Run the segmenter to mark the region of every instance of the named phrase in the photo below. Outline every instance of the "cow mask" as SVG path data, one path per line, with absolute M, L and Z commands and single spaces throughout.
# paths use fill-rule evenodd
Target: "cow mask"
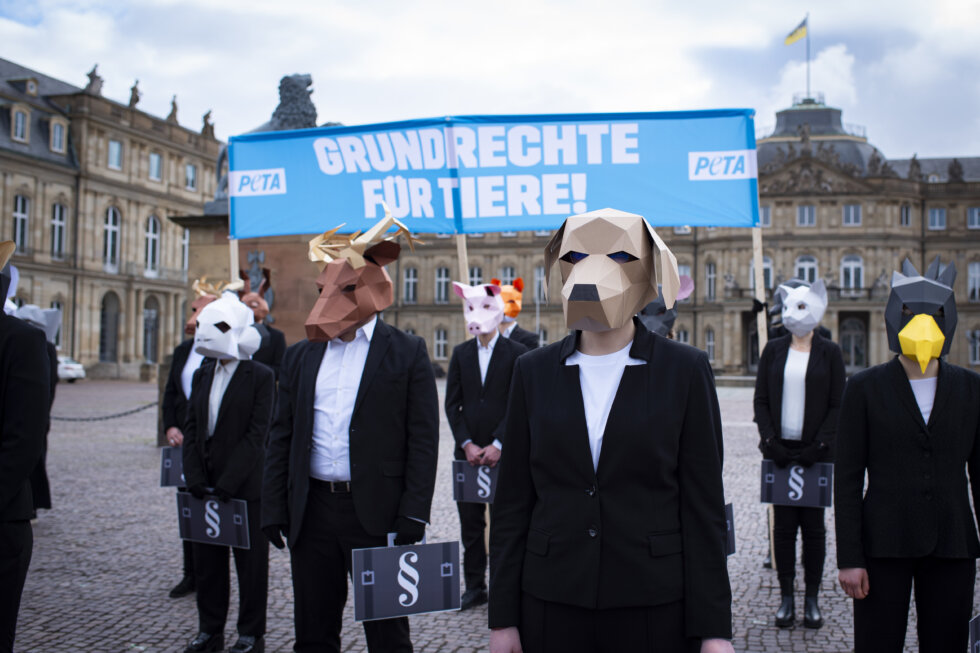
M 515 322 L 522 309 L 522 296 L 524 285 L 522 278 L 519 277 L 514 280 L 513 284 L 502 284 L 500 280 L 496 279 L 491 279 L 491 283 L 500 286 L 501 290 L 501 297 L 504 304 L 504 314 L 502 322 L 507 323 Z
M 662 240 L 642 216 L 607 208 L 568 217 L 545 248 L 546 285 L 554 262 L 559 261 L 562 283 L 563 310 L 568 328 L 590 331 L 604 331 L 625 326 L 638 311 L 658 296 L 658 278 L 654 261 L 653 248 L 657 249 L 661 258 L 662 294 L 666 308 L 672 308 L 678 293 L 680 282 L 676 259 Z
M 638 317 L 649 330 L 662 336 L 668 337 L 674 325 L 677 315 L 676 305 L 668 310 L 662 297 L 662 289 L 658 288 L 659 296 L 644 307 Z M 676 300 L 680 301 L 690 296 L 694 289 L 694 281 L 689 275 L 681 275 L 679 288 Z
M 813 331 L 821 321 L 827 307 L 827 294 L 824 282 L 821 278 L 811 285 L 802 284 L 792 288 L 780 285 L 779 289 L 783 291 L 781 298 L 782 304 L 781 317 L 783 326 L 795 336 L 802 337 Z
M 262 337 L 254 327 L 254 318 L 250 309 L 238 299 L 234 292 L 226 292 L 219 298 L 212 301 L 202 308 L 197 317 L 197 325 L 195 333 L 194 348 L 196 352 L 204 356 L 221 360 L 248 359 L 257 351 Z
M 957 316 L 953 285 L 957 274 L 953 261 L 940 273 L 940 259 L 938 255 L 930 265 L 924 275 L 920 275 L 909 260 L 905 259 L 901 272 L 893 272 L 892 287 L 885 310 L 886 330 L 890 349 L 918 362 L 923 374 L 931 360 L 947 354 L 956 328 Z
M 453 290 L 463 301 L 463 310 L 468 332 L 473 335 L 491 334 L 496 331 L 504 315 L 504 304 L 501 294 L 501 287 L 496 284 L 481 284 L 472 286 L 453 281 Z
M 307 338 L 311 341 L 328 341 L 353 332 L 393 302 L 393 284 L 384 266 L 396 260 L 400 253 L 400 246 L 395 240 L 398 235 L 405 235 L 411 249 L 417 241 L 404 225 L 390 216 L 386 208 L 386 216 L 367 232 L 347 236 L 336 234 L 342 225 L 310 240 L 309 259 L 324 264 L 316 282 L 320 294 L 305 323 Z M 399 230 L 393 235 L 386 235 L 393 225 Z

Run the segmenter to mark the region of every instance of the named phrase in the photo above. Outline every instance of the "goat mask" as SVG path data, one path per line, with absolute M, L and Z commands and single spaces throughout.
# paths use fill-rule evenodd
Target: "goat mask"
M 827 307 L 827 294 L 824 282 L 821 278 L 811 285 L 803 284 L 791 288 L 781 284 L 778 289 L 783 291 L 781 297 L 782 304 L 781 317 L 783 326 L 792 334 L 801 337 L 814 330 L 822 319 Z
M 957 275 L 953 261 L 940 273 L 940 256 L 936 256 L 924 275 L 920 275 L 908 259 L 903 262 L 902 272 L 893 272 L 891 292 L 885 309 L 886 330 L 890 349 L 918 362 L 924 374 L 931 359 L 938 358 L 948 353 L 957 323 L 956 303 L 952 286 Z
M 496 331 L 504 315 L 504 304 L 501 294 L 501 287 L 496 284 L 481 284 L 472 286 L 453 281 L 453 290 L 463 301 L 463 310 L 468 332 L 473 335 L 490 334 Z
M 194 349 L 199 354 L 221 360 L 248 359 L 257 351 L 262 337 L 254 327 L 254 318 L 250 309 L 238 299 L 234 292 L 226 292 L 219 298 L 212 301 L 202 308 L 197 316 L 197 327 L 195 333 Z

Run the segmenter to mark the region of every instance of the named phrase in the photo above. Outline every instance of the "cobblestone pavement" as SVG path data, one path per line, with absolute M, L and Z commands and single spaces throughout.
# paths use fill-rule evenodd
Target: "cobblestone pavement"
M 181 564 L 173 490 L 158 487 L 160 453 L 155 444 L 155 408 L 117 419 L 93 422 L 53 422 L 48 460 L 54 510 L 42 512 L 34 525 L 35 547 L 21 609 L 16 651 L 36 653 L 86 652 L 180 652 L 196 631 L 197 617 L 193 596 L 172 601 L 166 593 L 180 578 Z M 836 585 L 832 511 L 827 511 L 828 549 L 821 598 L 827 624 L 817 631 L 799 627 L 781 630 L 772 626 L 779 593 L 775 573 L 761 568 L 766 544 L 764 508 L 759 502 L 757 434 L 751 419 L 751 388 L 719 388 L 726 440 L 725 477 L 728 499 L 734 502 L 738 552 L 729 561 L 734 599 L 735 648 L 739 652 L 800 651 L 825 653 L 851 651 L 852 632 L 850 606 Z M 462 613 L 443 613 L 410 618 L 416 651 L 470 652 L 487 650 L 486 608 L 482 607 Z M 59 386 L 54 415 L 103 415 L 124 410 L 157 399 L 154 385 L 96 380 Z M 287 554 L 271 548 L 267 651 L 290 651 L 292 642 L 292 607 Z M 458 539 L 458 517 L 451 498 L 449 465 L 452 449 L 448 426 L 442 422 L 439 476 L 429 540 Z M 354 623 L 349 601 L 343 636 L 343 651 L 366 651 L 362 629 Z M 233 643 L 237 601 L 234 583 L 226 639 Z M 907 651 L 915 651 L 914 621 L 910 621 Z M 798 588 L 798 611 L 802 606 L 802 587 Z

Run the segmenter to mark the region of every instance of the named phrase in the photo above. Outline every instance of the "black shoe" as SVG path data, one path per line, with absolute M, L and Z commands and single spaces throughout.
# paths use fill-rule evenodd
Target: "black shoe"
M 775 616 L 775 623 L 777 627 L 783 628 L 792 626 L 795 620 L 795 603 L 793 595 L 783 595 L 781 604 Z
M 461 610 L 466 610 L 488 602 L 488 595 L 486 589 L 480 588 L 465 591 L 461 598 Z
M 184 653 L 218 652 L 224 650 L 224 639 L 223 634 L 208 634 L 201 631 L 190 643 L 185 649 Z
M 823 624 L 823 619 L 818 604 L 817 596 L 806 596 L 804 606 L 804 626 L 808 628 L 819 629 Z
M 187 595 L 195 591 L 195 582 L 193 576 L 185 575 L 180 582 L 171 589 L 169 593 L 169 598 L 179 598 Z
M 772 561 L 771 552 L 767 553 L 762 566 L 766 569 L 772 569 Z
M 264 653 L 264 641 L 263 637 L 239 635 L 238 639 L 234 645 L 228 651 L 228 653 Z

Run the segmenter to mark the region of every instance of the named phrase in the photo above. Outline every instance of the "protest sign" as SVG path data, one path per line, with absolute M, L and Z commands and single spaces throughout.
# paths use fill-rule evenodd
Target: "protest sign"
M 492 503 L 495 494 L 498 471 L 498 467 L 492 467 L 485 465 L 471 465 L 465 461 L 455 460 L 452 465 L 453 481 L 453 499 L 459 502 Z
M 830 507 L 832 500 L 833 478 L 833 463 L 817 463 L 809 467 L 798 465 L 790 465 L 778 468 L 772 460 L 762 460 L 761 487 L 762 502 L 780 505 L 807 507 Z
M 460 606 L 459 541 L 358 549 L 352 552 L 352 573 L 355 620 L 360 621 L 398 617 L 437 611 L 458 610 Z
M 188 492 L 177 492 L 178 517 L 180 538 L 200 543 L 222 545 L 247 549 L 250 545 L 246 501 L 233 499 L 223 503 L 213 496 L 206 496 L 202 499 L 197 499 Z

